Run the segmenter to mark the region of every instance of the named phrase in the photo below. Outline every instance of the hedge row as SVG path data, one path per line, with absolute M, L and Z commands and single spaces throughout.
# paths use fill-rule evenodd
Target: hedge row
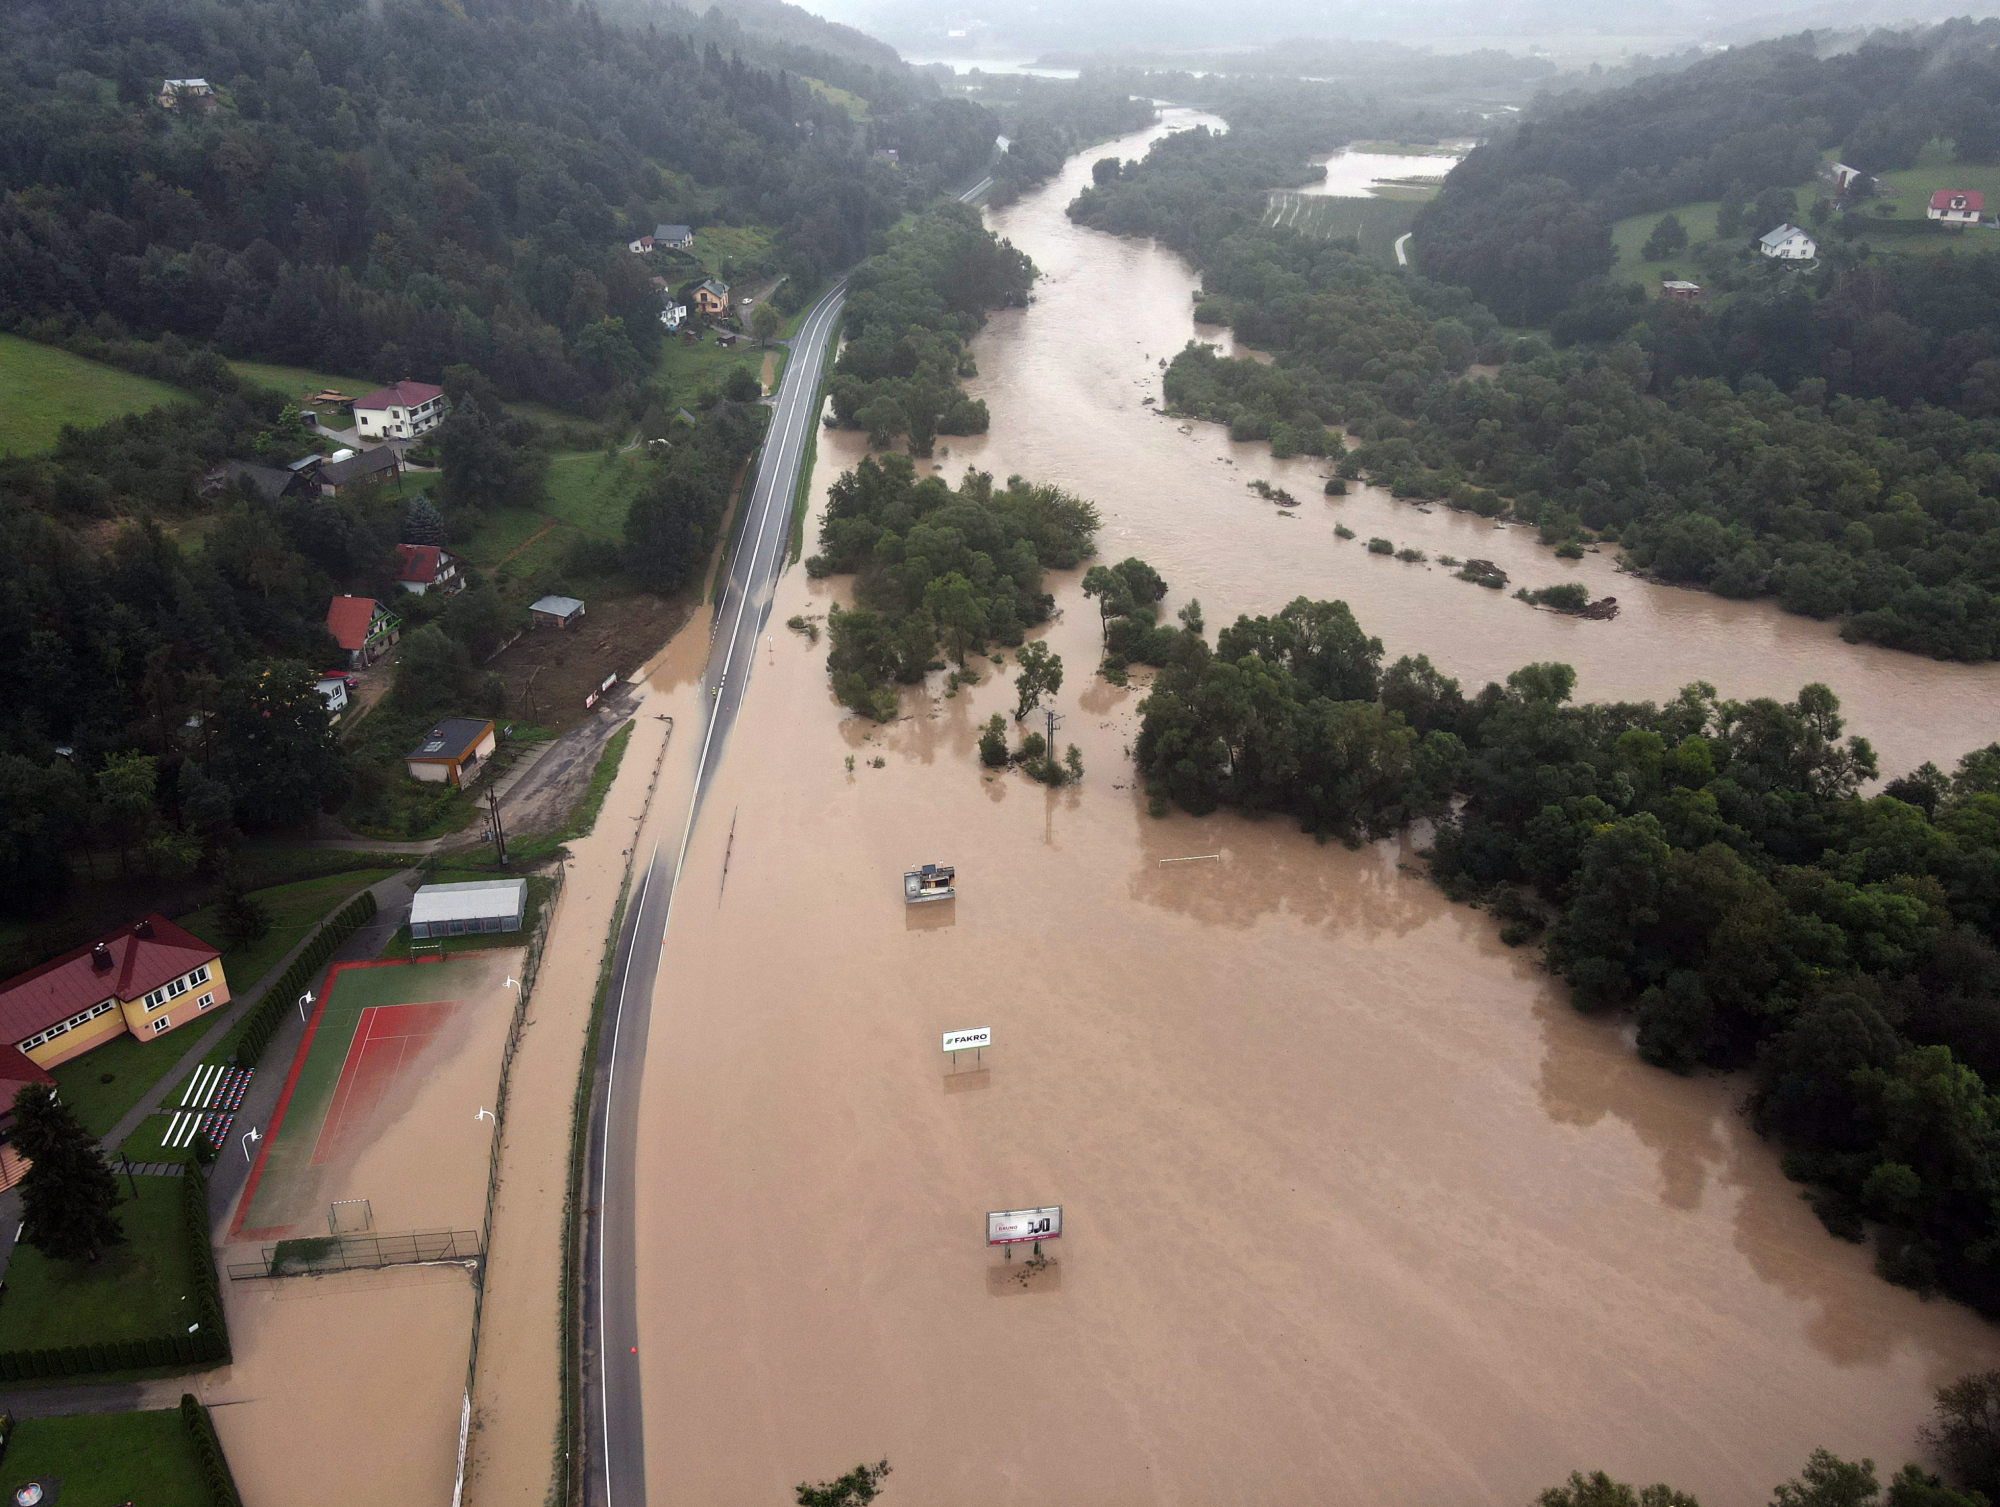
M 195 1282 L 195 1327 L 192 1332 L 28 1350 L 0 1351 L 0 1382 L 24 1381 L 130 1369 L 214 1364 L 230 1361 L 231 1353 L 208 1222 L 207 1180 L 199 1166 L 190 1159 L 181 1182 L 183 1229 Z
M 290 1005 L 307 987 L 335 950 L 376 914 L 377 906 L 372 891 L 365 890 L 320 927 L 288 969 L 247 1014 L 233 1059 L 238 1067 L 254 1066 L 283 1022 Z
M 180 1405 L 180 1411 L 199 1462 L 201 1473 L 208 1488 L 213 1507 L 244 1507 L 207 1408 L 191 1394 L 184 1393 Z

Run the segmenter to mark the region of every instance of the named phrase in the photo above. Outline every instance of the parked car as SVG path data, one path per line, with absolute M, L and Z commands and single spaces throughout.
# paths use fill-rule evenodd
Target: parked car
M 358 676 L 350 671 L 341 669 L 334 669 L 324 672 L 322 678 L 342 680 L 348 692 L 352 693 L 358 689 Z

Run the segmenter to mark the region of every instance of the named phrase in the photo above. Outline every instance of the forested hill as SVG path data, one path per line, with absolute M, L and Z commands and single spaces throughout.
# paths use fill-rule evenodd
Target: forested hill
M 1428 273 L 1470 286 L 1501 312 L 1539 323 L 1566 303 L 1581 281 L 1612 266 L 1610 221 L 1698 201 L 1752 198 L 1764 189 L 1791 189 L 1813 177 L 1826 150 L 1870 175 L 1910 167 L 1933 139 L 1952 141 L 1960 161 L 1989 162 L 2000 146 L 2000 22 L 1962 20 L 1904 34 L 1882 34 L 1853 49 L 1825 57 L 1826 41 L 1812 32 L 1729 51 L 1681 71 L 1583 99 L 1542 100 L 1519 125 L 1466 157 L 1415 225 L 1416 251 Z
M 116 0 L 11 6 L 0 47 L 0 326 L 106 317 L 141 337 L 169 333 L 241 355 L 322 369 L 425 372 L 468 363 L 508 394 L 570 404 L 631 385 L 659 339 L 656 293 L 623 242 L 661 220 L 695 223 L 754 219 L 778 227 L 785 265 L 801 287 L 865 254 L 871 235 L 985 161 L 995 131 L 989 114 L 966 102 L 919 98 L 932 86 L 904 68 L 856 64 L 788 41 L 764 43 L 851 90 L 872 89 L 873 125 L 859 124 L 786 66 L 760 67 L 701 35 L 730 21 L 662 8 L 657 24 L 623 28 L 561 0 L 193 0 L 166 8 Z M 206 76 L 222 96 L 213 112 L 161 110 L 153 96 L 171 76 Z M 871 161 L 872 131 L 894 130 L 907 167 Z

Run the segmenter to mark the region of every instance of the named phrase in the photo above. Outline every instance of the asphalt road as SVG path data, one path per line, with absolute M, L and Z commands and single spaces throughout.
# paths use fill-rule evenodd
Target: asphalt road
M 812 308 L 794 336 L 721 602 L 703 686 L 711 696 L 683 835 L 675 850 L 656 845 L 638 886 L 614 958 L 607 1015 L 601 1035 L 585 1164 L 582 1363 L 586 1501 L 597 1507 L 639 1507 L 646 1501 L 643 1418 L 638 1349 L 634 1203 L 638 1103 L 652 998 L 671 901 L 703 799 L 744 696 L 784 562 L 794 497 L 819 411 L 818 390 L 827 345 L 837 327 L 847 291 L 844 277 Z M 992 184 L 988 176 L 959 196 L 969 203 Z
M 670 901 L 702 801 L 742 702 L 786 556 L 792 505 L 819 411 L 818 392 L 826 348 L 846 299 L 844 280 L 822 297 L 799 327 L 776 400 L 716 621 L 716 632 L 702 684 L 710 698 L 685 829 L 677 849 L 655 847 L 635 895 L 613 967 L 609 1009 L 600 1045 L 586 1167 L 583 1362 L 587 1500 L 609 1507 L 637 1507 L 646 1500 L 635 1293 L 633 1200 L 637 1110 L 651 998 Z

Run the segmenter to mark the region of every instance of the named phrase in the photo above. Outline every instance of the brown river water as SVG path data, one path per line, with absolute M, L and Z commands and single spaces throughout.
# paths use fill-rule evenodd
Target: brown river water
M 650 1498 L 657 1503 L 768 1504 L 863 1460 L 890 1459 L 887 1502 L 1520 1504 L 1576 1467 L 1677 1484 L 1712 1506 L 1759 1503 L 1818 1446 L 1900 1465 L 1940 1383 L 2000 1362 L 2000 1335 L 1966 1311 L 1879 1282 L 1866 1250 L 1828 1237 L 1740 1116 L 1741 1080 L 1673 1078 L 1637 1063 L 1621 1022 L 1579 1017 L 1530 953 L 1505 949 L 1485 914 L 1444 901 L 1407 844 L 1318 846 L 1280 819 L 1147 817 L 1127 759 L 1142 692 L 1096 681 L 1097 616 L 1067 573 L 1048 638 L 1070 669 L 1057 704 L 1088 773 L 1062 793 L 978 769 L 977 725 L 1012 702 L 1006 671 L 951 698 L 933 678 L 887 727 L 849 717 L 827 694 L 824 649 L 781 627 L 846 590 L 790 572 L 780 584 L 771 637 L 696 833 L 665 941 L 640 1112 L 639 1278 Z M 1740 697 L 1828 681 L 1892 771 L 1993 740 L 1999 675 L 1844 645 L 1828 626 L 1617 576 L 1608 555 L 1557 563 L 1528 534 L 1363 493 L 1323 501 L 1316 466 L 1151 415 L 1160 361 L 1193 335 L 1190 272 L 1168 252 L 1071 228 L 1062 212 L 1102 148 L 992 220 L 1045 270 L 1032 308 L 997 316 L 974 345 L 994 429 L 940 459 L 1061 482 L 1101 505 L 1103 557 L 1143 554 L 1215 624 L 1304 595 L 1344 597 L 1393 654 L 1422 651 L 1473 687 L 1534 658 L 1575 663 L 1581 696 L 1663 696 L 1696 677 Z M 1333 538 L 1336 517 L 1361 534 L 1499 563 L 1527 585 L 1579 576 L 1626 607 L 1614 623 L 1578 623 Z M 985 1211 L 1053 1204 L 1066 1211 L 1054 1263 L 1027 1282 L 983 1246 Z M 662 658 L 648 710 L 686 709 L 701 622 Z M 680 844 L 688 757 L 677 748 L 641 843 Z M 906 910 L 899 874 L 925 859 L 959 865 L 957 901 Z M 953 1075 L 939 1033 L 990 1025 L 995 1047 Z M 823 435 L 813 495 L 862 454 L 857 435 Z M 1291 517 L 1244 489 L 1258 475 L 1306 499 Z

